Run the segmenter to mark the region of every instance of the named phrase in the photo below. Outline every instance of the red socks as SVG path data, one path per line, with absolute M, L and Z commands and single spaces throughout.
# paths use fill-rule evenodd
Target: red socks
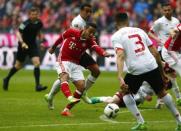
M 62 82 L 60 87 L 63 93 L 66 97 L 67 98 L 70 96 L 72 96 L 69 86 L 68 82 L 66 81 L 64 82 Z
M 75 91 L 73 97 L 74 95 L 74 98 L 80 99 L 82 95 L 82 93 L 77 90 Z M 80 101 L 73 103 L 67 105 L 66 108 L 68 108 L 70 110 L 73 106 L 79 102 Z

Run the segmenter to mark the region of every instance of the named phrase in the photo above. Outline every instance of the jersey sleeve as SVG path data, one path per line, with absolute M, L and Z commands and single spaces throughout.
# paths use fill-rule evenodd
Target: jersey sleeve
M 27 25 L 27 24 L 26 20 L 25 22 L 21 23 L 19 27 L 19 32 L 22 33 L 23 33 L 23 32 L 25 29 Z
M 103 56 L 104 56 L 105 52 L 105 50 L 98 45 L 95 40 L 95 38 L 93 38 L 89 41 L 90 45 L 90 48 L 94 50 L 98 55 Z
M 75 20 L 73 20 L 71 24 L 71 27 L 78 29 L 83 29 L 83 27 L 81 21 Z
M 152 26 L 150 30 L 153 34 L 154 33 L 159 32 L 160 28 L 161 25 L 160 25 L 159 21 L 155 21 Z
M 115 36 L 113 35 L 111 38 L 111 42 L 115 50 L 120 50 L 118 49 L 124 50 L 122 43 L 121 45 L 121 40 Z
M 177 24 L 177 28 L 180 33 L 181 31 L 181 22 L 178 26 Z
M 146 43 L 146 44 L 148 47 L 153 45 L 153 43 L 146 33 L 143 31 L 142 31 L 144 35 Z

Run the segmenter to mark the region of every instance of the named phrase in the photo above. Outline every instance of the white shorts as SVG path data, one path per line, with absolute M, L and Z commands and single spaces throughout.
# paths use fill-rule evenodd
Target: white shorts
M 161 54 L 163 59 L 169 64 L 169 66 L 175 70 L 176 70 L 177 74 L 178 72 L 181 77 L 181 53 L 173 51 L 169 52 L 168 51 L 164 46 L 162 49 L 162 50 Z
M 62 61 L 61 63 L 57 62 L 56 61 L 56 65 L 55 67 L 58 74 L 59 75 L 63 72 L 65 72 L 69 74 L 70 80 L 74 81 L 83 80 L 84 80 L 84 77 L 81 66 L 76 64 L 72 62 L 66 61 Z

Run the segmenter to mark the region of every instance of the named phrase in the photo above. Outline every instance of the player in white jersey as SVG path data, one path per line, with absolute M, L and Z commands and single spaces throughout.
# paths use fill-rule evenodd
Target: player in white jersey
M 85 91 L 82 97 L 82 98 L 85 102 L 90 104 L 91 102 L 89 98 L 87 97 L 86 93 L 89 88 L 94 84 L 100 73 L 99 67 L 98 65 L 92 57 L 86 53 L 84 53 L 84 54 L 81 58 L 80 65 L 87 69 L 88 69 L 92 72 L 91 73 L 87 78 L 85 82 Z M 87 4 L 82 4 L 80 8 L 80 14 L 77 16 L 72 20 L 71 27 L 72 27 L 80 29 L 84 29 L 86 25 L 86 23 L 91 15 L 92 11 L 92 7 L 91 5 L 86 3 Z M 45 99 L 48 103 L 48 108 L 50 109 L 54 109 L 53 100 L 53 99 L 56 94 L 60 89 L 59 90 L 60 84 L 60 82 L 58 78 L 54 83 L 49 93 L 45 95 Z M 70 107 L 72 106 L 67 106 Z
M 159 46 L 158 45 L 158 50 L 160 53 L 161 55 L 162 48 L 167 39 L 168 39 L 169 35 L 169 31 L 175 27 L 175 26 L 179 24 L 179 20 L 176 18 L 172 16 L 172 8 L 170 4 L 168 3 L 164 3 L 163 5 L 162 3 L 163 15 L 163 16 L 154 22 L 153 27 L 152 25 L 151 29 L 149 33 L 149 36 L 156 40 Z M 176 99 L 178 105 L 181 105 L 181 95 L 178 84 L 177 84 L 175 72 L 169 72 L 169 76 L 171 80 L 172 84 L 172 90 L 174 93 L 177 99 L 177 101 Z M 157 101 L 156 108 L 160 108 L 163 103 L 162 104 L 161 99 L 158 99 Z M 163 52 L 162 54 L 164 54 Z M 163 55 L 162 57 L 164 57 Z
M 162 54 L 163 58 L 170 66 L 171 67 L 181 76 L 181 24 L 180 24 L 175 27 L 175 28 L 170 31 L 170 36 L 164 45 L 163 49 L 162 50 Z
M 123 99 L 126 106 L 131 112 L 137 120 L 138 124 L 131 129 L 134 130 L 144 130 L 147 128 L 145 124 L 144 120 L 137 107 L 135 101 L 131 95 L 131 93 L 136 94 L 140 87 L 144 80 L 145 81 L 150 84 L 152 88 L 159 98 L 162 98 L 164 102 L 172 113 L 177 122 L 178 125 L 176 129 L 181 131 L 181 119 L 179 111 L 177 110 L 170 94 L 165 91 L 164 84 L 168 80 L 163 70 L 161 59 L 158 52 L 151 41 L 146 33 L 142 30 L 138 28 L 129 27 L 129 22 L 128 17 L 126 13 L 118 13 L 116 16 L 116 26 L 118 31 L 114 33 L 111 39 L 113 45 L 116 52 L 116 60 L 118 71 L 118 77 L 123 94 Z M 128 71 L 123 80 L 122 74 L 123 76 L 123 67 L 125 61 Z

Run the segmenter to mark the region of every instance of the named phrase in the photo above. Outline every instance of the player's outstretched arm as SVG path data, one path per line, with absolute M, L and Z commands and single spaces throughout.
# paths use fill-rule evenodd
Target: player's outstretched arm
M 128 88 L 128 86 L 125 82 L 122 76 L 123 76 L 123 72 L 124 62 L 125 57 L 124 52 L 124 50 L 120 49 L 116 49 L 116 59 L 118 74 L 118 78 L 120 82 L 120 86 L 122 90 L 123 93 L 127 92 Z
M 148 37 L 154 38 L 152 39 L 156 40 L 157 44 L 161 44 L 161 40 L 151 31 L 149 31 L 148 35 L 150 36 Z
M 158 52 L 154 46 L 149 46 L 149 49 L 151 53 L 152 53 L 155 58 L 159 68 L 161 74 L 164 81 L 165 82 L 169 81 L 168 80 L 168 79 L 165 73 L 162 65 L 163 65 L 161 59 L 161 58 Z

